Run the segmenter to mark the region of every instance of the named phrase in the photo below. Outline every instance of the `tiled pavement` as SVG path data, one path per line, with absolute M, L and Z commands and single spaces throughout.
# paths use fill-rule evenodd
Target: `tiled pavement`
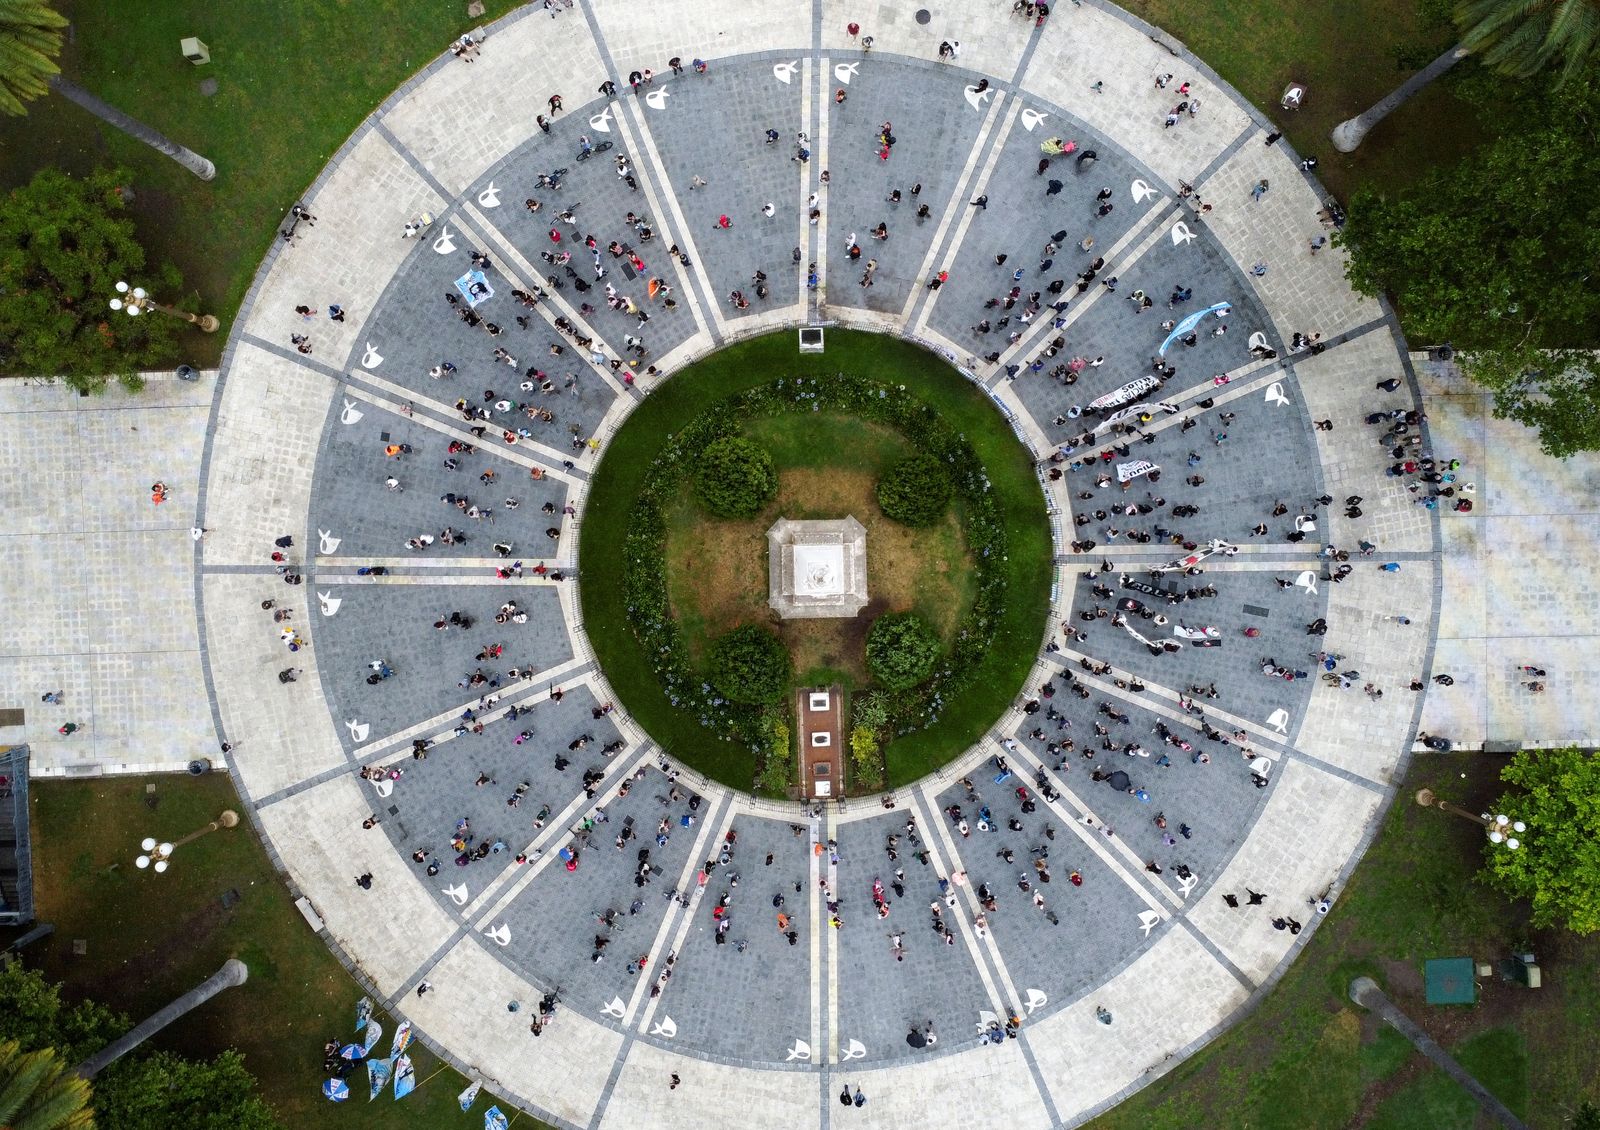
M 9 646 L 1 659 L 26 715 L 0 738 L 29 740 L 46 774 L 178 767 L 230 740 L 236 781 L 293 888 L 317 906 L 335 950 L 433 1045 L 508 1100 L 563 1126 L 697 1125 L 711 1109 L 787 1125 L 832 1126 L 838 1087 L 860 1085 L 871 1124 L 965 1125 L 974 1106 L 1018 1126 L 1074 1125 L 1166 1069 L 1226 1026 L 1293 960 L 1297 940 L 1265 922 L 1344 882 L 1421 724 L 1465 743 L 1593 738 L 1579 690 L 1595 674 L 1582 536 L 1593 461 L 1551 465 L 1445 368 L 1409 358 L 1385 310 L 1348 292 L 1336 252 L 1308 253 L 1320 195 L 1286 150 L 1261 144 L 1265 120 L 1204 69 L 1115 8 L 1066 6 L 1041 31 L 995 7 L 917 18 L 893 6 L 586 3 L 555 17 L 531 7 L 493 26 L 477 63 L 441 57 L 361 126 L 305 199 L 319 221 L 268 256 L 218 380 L 81 403 L 50 387 L 0 389 Z M 585 484 L 603 443 L 654 378 L 629 392 L 610 363 L 636 333 L 665 372 L 740 335 L 820 317 L 932 342 L 972 367 L 1041 455 L 1087 425 L 1068 411 L 1140 373 L 1176 316 L 1230 302 L 1228 333 L 1168 351 L 1178 369 L 1137 452 L 1167 471 L 1124 495 L 1077 468 L 1049 487 L 1062 559 L 1056 613 L 1070 627 L 980 745 L 885 810 L 870 800 L 810 816 L 669 772 L 608 689 L 577 624 L 572 584 L 495 578 L 495 541 L 526 561 L 574 567 Z M 1410 407 L 1426 394 L 1429 442 L 1476 483 L 1474 515 L 1427 512 L 1393 476 L 1368 412 Z M 1079 619 L 1180 550 L 1127 535 L 1160 522 L 1196 543 L 1221 536 L 1242 549 L 1161 584 L 1217 589 L 1147 617 Z M 1066 321 L 971 332 L 1020 267 L 1024 292 L 1066 281 Z M 489 254 L 496 341 L 459 323 L 443 298 L 476 250 Z M 1339 652 L 1385 695 L 1262 676 L 1263 658 L 1314 674 L 1318 648 Z M 597 280 L 580 239 L 630 241 L 679 303 L 668 311 L 618 259 Z M 1132 632 L 1158 641 L 1176 625 L 1217 629 L 1222 646 L 1153 656 Z M 1335 584 L 1317 550 L 1366 538 L 1380 548 Z M 1198 514 L 1093 517 L 1148 491 Z M 1053 135 L 1098 153 L 1035 173 L 1039 141 Z M 1170 69 L 1204 108 L 1164 129 L 1174 94 L 1150 81 Z M 496 402 L 527 398 L 553 412 L 512 445 L 498 435 L 523 420 Z M 1075 296 L 1071 278 L 1100 253 L 1121 286 Z M 611 152 L 575 162 L 580 133 L 631 157 L 637 192 L 616 175 Z M 448 841 L 461 819 L 493 852 L 458 866 Z M 553 274 L 561 286 L 533 311 L 514 307 L 507 292 Z M 564 1008 L 539 1039 L 526 1030 L 538 997 L 558 987 Z M 739 312 L 726 299 L 760 267 L 773 293 Z M 990 810 L 998 829 L 962 835 L 947 806 Z M 843 252 L 850 231 L 881 267 L 871 289 Z M 1107 358 L 1069 387 L 1047 373 L 1072 355 Z M 1215 683 L 1198 707 L 1229 742 L 1208 740 L 1179 695 Z M 413 552 L 405 540 L 452 523 L 468 540 Z M 285 586 L 268 555 L 284 533 L 303 586 Z M 1020 1015 L 1020 1038 L 979 1046 L 983 1022 Z M 350 315 L 304 328 L 292 307 L 333 302 Z M 1026 813 L 1016 790 L 1040 778 L 1060 795 Z M 560 340 L 557 316 L 595 338 L 596 359 Z M 1519 686 L 1521 662 L 1552 670 L 1545 696 Z M 1239 742 L 1270 762 L 1265 788 L 1252 787 Z M 671 76 L 666 58 L 700 53 L 709 73 Z M 1287 337 L 1321 332 L 1330 349 L 1290 356 Z M 1422 698 L 1408 682 L 1443 669 L 1457 681 Z M 554 378 L 552 395 L 517 389 L 530 365 Z M 491 413 L 480 438 L 454 405 L 459 397 Z M 546 135 L 533 121 L 553 92 L 567 103 Z M 1178 197 L 1183 178 L 1214 208 L 1203 221 Z M 871 140 L 886 119 L 899 140 L 885 163 Z M 1122 769 L 1149 801 L 1090 776 Z M 263 600 L 291 609 L 292 652 Z M 647 64 L 659 74 L 636 98 L 622 80 Z M 1222 894 L 1264 892 L 1266 907 L 1227 908 Z M 939 1043 L 913 1050 L 904 1035 L 930 1021 Z M 811 164 L 790 162 L 795 130 L 810 133 Z M 67 707 L 38 707 L 34 688 L 67 690 Z M 434 225 L 409 242 L 400 226 L 426 209 Z M 607 282 L 650 320 L 602 303 Z M 822 880 L 840 900 L 841 929 L 829 928 Z M 887 919 L 872 911 L 873 880 L 891 888 Z M 476 621 L 469 631 L 432 627 L 452 610 Z M 1294 515 L 1315 513 L 1318 529 L 1292 542 Z M 654 243 L 623 224 L 627 210 L 647 216 Z M 561 190 L 538 189 L 536 175 L 566 166 Z M 1050 268 L 1037 257 L 1056 230 L 1067 232 Z M 168 481 L 173 501 L 152 508 L 146 486 Z M 494 512 L 469 522 L 446 493 Z M 824 277 L 808 292 L 793 247 Z M 366 683 L 371 660 L 388 659 L 393 678 Z M 954 64 L 935 60 L 942 38 L 963 44 Z M 715 944 L 718 902 L 726 896 L 727 944 Z M 1167 310 L 1172 286 L 1193 288 L 1191 304 Z M 88 724 L 69 739 L 53 733 L 69 714 Z M 1017 775 L 995 781 L 1000 740 Z M 289 348 L 292 332 L 312 334 L 311 358 Z M 980 883 L 998 906 L 978 928 Z M 1256 331 L 1281 357 L 1251 360 Z M 624 86 L 614 101 L 595 90 L 608 73 Z M 574 247 L 571 272 L 540 257 Z M 477 667 L 499 687 L 456 685 Z M 937 881 L 962 871 L 948 907 Z M 495 624 L 507 600 L 528 617 Z M 1058 357 L 1028 371 L 1059 333 Z M 931 929 L 937 901 L 952 942 Z M 1115 210 L 1093 214 L 1103 184 Z

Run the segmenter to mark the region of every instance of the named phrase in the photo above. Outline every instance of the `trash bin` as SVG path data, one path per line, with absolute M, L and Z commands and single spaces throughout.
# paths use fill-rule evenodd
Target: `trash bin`
M 186 381 L 195 382 L 199 380 L 200 374 L 198 370 L 191 366 L 185 364 L 179 366 L 176 370 L 176 375 L 178 379 Z

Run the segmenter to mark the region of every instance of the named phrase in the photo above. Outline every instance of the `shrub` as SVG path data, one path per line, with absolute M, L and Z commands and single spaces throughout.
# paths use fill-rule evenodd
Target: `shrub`
M 869 632 L 866 645 L 867 666 L 874 679 L 890 690 L 906 690 L 922 682 L 931 674 L 940 654 L 939 641 L 929 625 L 913 612 L 881 616 L 873 625 Z
M 852 705 L 853 724 L 874 734 L 881 730 L 888 724 L 890 715 L 888 702 L 883 692 L 871 691 L 856 698 Z
M 879 745 L 872 731 L 859 725 L 852 729 L 850 739 L 852 782 L 856 788 L 869 790 L 880 787 L 883 779 L 883 767 Z
M 792 786 L 797 759 L 791 741 L 790 730 L 784 708 L 779 705 L 764 708 L 762 712 L 762 726 L 767 742 L 767 749 L 755 781 L 755 787 L 759 792 L 776 797 L 785 797 Z
M 775 701 L 784 693 L 790 678 L 790 661 L 787 651 L 779 639 L 769 631 L 754 625 L 743 625 L 721 636 L 712 645 L 710 651 L 711 679 L 721 693 L 734 702 L 761 704 Z
M 737 437 L 728 437 L 711 444 L 700 455 L 695 484 L 696 497 L 709 512 L 719 517 L 739 519 L 753 518 L 777 494 L 778 480 L 769 453 L 751 441 Z
M 954 490 L 954 482 L 944 465 L 931 455 L 919 453 L 904 458 L 892 467 L 877 483 L 876 492 L 880 507 L 885 516 L 904 525 L 915 527 L 929 526 L 938 521 L 947 510 Z

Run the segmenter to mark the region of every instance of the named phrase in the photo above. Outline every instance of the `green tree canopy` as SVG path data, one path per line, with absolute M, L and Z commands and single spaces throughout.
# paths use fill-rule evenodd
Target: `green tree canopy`
M 695 495 L 710 513 L 720 517 L 739 519 L 752 518 L 777 494 L 778 480 L 770 455 L 757 444 L 741 437 L 729 437 L 708 445 L 700 457 L 695 480 Z
M 790 660 L 786 648 L 772 632 L 755 625 L 743 625 L 719 637 L 711 646 L 709 655 L 712 682 L 723 695 L 735 702 L 761 704 L 775 701 L 784 693 L 790 678 Z
M 70 177 L 56 169 L 43 169 L 28 184 L 0 198 L 0 372 L 17 375 L 66 376 L 74 386 L 98 391 L 107 375 L 115 375 L 134 385 L 139 370 L 166 366 L 176 358 L 177 319 L 156 312 L 131 317 L 108 308 L 117 281 L 143 286 L 167 301 L 179 291 L 182 282 L 173 267 L 149 270 L 119 189 L 125 174 L 103 170 L 84 178 Z
M 1488 881 L 1510 897 L 1528 900 L 1532 907 L 1531 924 L 1536 927 L 1562 926 L 1580 934 L 1600 931 L 1600 757 L 1574 748 L 1550 751 L 1521 751 L 1501 773 L 1502 781 L 1514 789 L 1501 798 L 1496 811 L 1527 823 L 1518 850 L 1492 845 L 1488 850 Z
M 14 1040 L 0 1041 L 0 1126 L 10 1130 L 94 1130 L 94 1112 L 90 1107 L 91 1085 L 73 1073 L 52 1047 L 26 1051 Z
M 909 456 L 896 463 L 876 484 L 876 494 L 882 512 L 891 519 L 907 526 L 922 527 L 931 525 L 940 519 L 948 508 L 954 489 L 954 482 L 945 465 L 931 455 L 918 453 Z
M 25 103 L 48 92 L 50 78 L 60 72 L 55 60 L 61 48 L 62 30 L 69 22 L 42 0 L 0 0 L 0 114 L 19 116 L 26 113 Z
M 94 1090 L 97 1119 L 104 1130 L 171 1130 L 177 1126 L 190 1130 L 280 1130 L 271 1108 L 256 1094 L 256 1082 L 237 1051 L 229 1049 L 210 1062 L 194 1061 L 162 1051 L 117 1061 L 96 1078 Z
M 0 1040 L 17 1040 L 25 1052 L 54 1046 L 65 1062 L 76 1065 L 128 1031 L 131 1026 L 126 1017 L 119 1016 L 97 1002 L 83 1001 L 69 1007 L 61 1000 L 59 988 L 35 971 L 24 969 L 20 963 L 14 963 L 0 970 Z
M 922 682 L 931 674 L 940 654 L 939 640 L 929 625 L 913 612 L 883 615 L 874 622 L 868 634 L 866 645 L 866 664 L 874 679 L 890 690 L 905 690 Z
M 1451 342 L 1460 350 L 1465 375 L 1494 391 L 1496 414 L 1539 429 L 1545 452 L 1559 457 L 1600 446 L 1600 370 L 1590 352 L 1600 341 L 1600 289 L 1593 275 L 1600 258 L 1600 199 L 1592 189 L 1600 175 L 1600 73 L 1592 67 L 1581 79 L 1553 91 L 1481 76 L 1459 88 L 1507 126 L 1501 135 L 1451 167 L 1435 170 L 1416 186 L 1396 195 L 1364 189 L 1352 200 L 1338 241 L 1351 252 L 1347 272 L 1351 285 L 1366 295 L 1389 294 L 1396 303 L 1407 337 L 1421 347 Z

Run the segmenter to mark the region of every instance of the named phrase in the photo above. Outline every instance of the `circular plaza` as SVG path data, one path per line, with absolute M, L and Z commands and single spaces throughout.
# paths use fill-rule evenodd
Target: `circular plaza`
M 1320 188 L 1262 115 L 1179 47 L 1115 7 L 1083 4 L 1035 20 L 1003 5 L 943 10 L 596 1 L 521 9 L 427 66 L 368 119 L 329 164 L 258 274 L 228 348 L 205 457 L 200 601 L 204 655 L 239 792 L 310 920 L 381 1005 L 497 1096 L 559 1127 L 688 1126 L 736 1108 L 741 1122 L 828 1127 L 846 1087 L 874 1125 L 957 1126 L 977 1111 L 1025 1128 L 1078 1125 L 1182 1060 L 1269 993 L 1359 859 L 1406 756 L 1437 605 L 1437 521 L 1384 468 L 1422 430 L 1403 340 L 1389 310 L 1350 291 Z M 887 731 L 882 779 L 795 776 L 763 795 L 745 789 L 759 762 L 716 729 L 663 720 L 673 697 L 631 633 L 646 618 L 618 586 L 626 523 L 585 524 L 614 438 L 687 368 L 747 349 L 752 382 L 890 380 L 914 393 L 934 366 L 960 375 L 967 422 L 995 423 L 1024 467 L 1047 583 L 1001 579 L 994 662 L 928 710 L 977 720 L 956 746 Z M 791 571 L 772 569 L 772 617 L 803 605 L 809 583 L 839 621 L 874 614 L 869 513 L 818 507 L 751 519 L 761 551 L 695 596 L 707 619 L 737 581 L 759 615 L 769 598 L 767 536 Z M 791 412 L 777 433 L 798 451 L 849 443 Z

